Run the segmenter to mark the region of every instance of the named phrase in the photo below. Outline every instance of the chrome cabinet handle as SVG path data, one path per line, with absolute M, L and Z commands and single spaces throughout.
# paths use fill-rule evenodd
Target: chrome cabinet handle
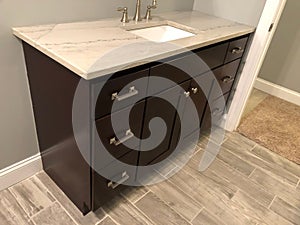
M 118 93 L 118 92 L 112 94 L 112 100 L 114 100 L 121 101 L 134 96 L 138 94 L 139 93 L 138 90 L 136 90 L 134 86 L 133 86 L 129 88 L 129 92 L 123 95 L 119 96 Z
M 197 94 L 198 92 L 198 88 L 191 88 L 191 89 L 193 93 L 193 94 Z
M 190 96 L 190 92 L 188 91 L 186 91 L 183 93 L 186 98 L 188 98 Z
M 125 170 L 122 174 L 122 178 L 117 182 L 113 182 L 113 181 L 108 182 L 107 186 L 113 189 L 115 189 L 120 185 L 122 184 L 130 178 L 130 177 Z
M 231 51 L 232 54 L 240 54 L 244 52 L 244 48 L 243 50 L 242 47 L 235 47 L 237 48 L 233 48 Z
M 234 81 L 234 78 L 231 76 L 225 76 L 220 80 L 224 83 L 230 83 Z
M 133 137 L 134 137 L 134 135 L 131 131 L 130 129 L 126 131 L 126 136 L 122 138 L 119 140 L 118 141 L 116 137 L 115 137 L 111 139 L 110 138 L 110 142 L 111 146 L 113 144 L 116 146 L 118 146 L 123 143 L 127 141 Z

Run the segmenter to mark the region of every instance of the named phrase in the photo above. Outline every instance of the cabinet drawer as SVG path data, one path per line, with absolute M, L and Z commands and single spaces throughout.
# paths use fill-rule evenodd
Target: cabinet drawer
M 114 102 L 115 106 L 114 111 L 117 111 L 136 102 L 140 97 L 145 97 L 147 88 L 147 79 L 142 82 L 137 79 L 149 76 L 149 69 L 144 70 L 129 74 L 127 74 L 119 78 L 114 79 L 107 81 L 105 85 L 102 85 L 105 83 L 94 84 L 92 88 L 93 92 L 93 98 L 96 99 L 95 114 L 95 119 L 98 119 L 102 117 L 111 113 L 112 111 L 112 106 Z M 122 90 L 125 86 L 126 87 L 129 83 L 132 83 L 126 89 Z M 101 91 L 99 94 L 99 88 L 103 86 Z
M 223 106 L 222 101 L 225 101 L 225 107 L 229 97 L 230 93 L 228 93 L 225 95 L 220 97 L 213 101 L 211 105 L 207 105 L 205 113 L 201 126 L 201 132 L 204 131 L 206 131 L 210 129 L 212 125 L 211 122 L 211 115 L 214 115 L 215 119 L 214 122 L 217 123 L 213 125 L 216 127 L 223 116 L 226 112 L 224 105 Z
M 204 64 L 203 66 L 199 65 L 199 61 L 195 57 L 194 55 L 188 55 L 183 57 L 167 62 L 160 64 L 150 68 L 150 77 L 148 89 L 148 95 L 154 95 L 164 91 L 170 88 L 187 80 L 191 79 L 191 77 L 196 76 L 206 71 Z M 174 86 L 167 83 L 161 82 L 157 83 L 150 79 L 154 76 L 165 78 L 174 82 Z
M 119 158 L 132 150 L 123 144 L 125 142 L 129 145 L 135 147 L 139 146 L 139 141 L 133 137 L 133 135 L 139 139 L 140 139 L 141 135 L 143 116 L 145 102 L 143 101 L 133 106 L 132 110 L 130 111 L 130 106 L 120 111 L 116 112 L 111 115 L 107 116 L 96 121 L 96 131 L 95 138 L 94 151 L 97 151 L 97 154 L 94 154 L 94 161 L 97 165 L 97 168 L 101 168 L 108 164 L 107 159 L 102 159 L 99 152 L 103 151 L 107 151 L 115 158 Z M 116 132 L 114 131 L 111 123 L 112 117 L 118 125 Z M 99 148 L 96 141 L 99 141 L 98 137 L 99 137 L 105 149 L 97 149 Z M 123 116 L 128 113 L 130 112 L 129 124 L 130 127 L 128 127 L 128 121 L 126 124 L 126 118 Z M 116 133 L 121 138 L 119 140 L 116 136 Z
M 223 94 L 228 92 L 230 91 L 235 79 L 240 63 L 240 59 L 238 59 L 215 70 L 213 72 L 218 82 L 214 85 L 219 85 L 221 89 Z M 211 95 L 213 95 L 213 96 L 217 93 Z
M 127 167 L 126 164 L 130 164 L 136 164 L 138 156 L 138 151 L 132 151 L 127 154 L 120 159 L 125 163 L 125 164 L 121 164 L 116 161 L 111 162 L 110 164 L 101 170 L 101 174 L 105 174 L 106 177 L 101 176 L 95 171 L 92 172 L 92 177 L 93 181 L 92 186 L 92 195 L 93 211 L 97 210 L 97 209 L 105 204 L 109 204 L 110 200 L 118 195 L 122 191 L 128 187 L 128 186 L 121 184 L 128 184 L 135 181 L 136 171 L 136 167 Z
M 196 54 L 207 64 L 210 69 L 213 69 L 217 67 L 222 65 L 224 63 L 225 55 L 226 57 L 226 52 L 228 48 L 228 42 L 225 43 L 216 45 L 217 46 L 210 47 L 206 49 L 198 51 L 196 51 Z M 207 71 L 202 71 L 205 72 Z
M 249 37 L 246 37 L 241 39 L 235 40 L 230 42 L 226 57 L 225 62 L 226 63 L 227 63 L 234 60 L 242 57 L 245 50 L 248 38 Z

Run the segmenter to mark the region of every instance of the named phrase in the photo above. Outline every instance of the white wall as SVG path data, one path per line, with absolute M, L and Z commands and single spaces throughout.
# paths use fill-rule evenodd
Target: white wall
M 300 0 L 288 0 L 280 21 L 269 49 L 265 60 L 260 73 L 259 77 L 266 80 L 289 89 L 300 93 L 300 25 Z
M 102 18 L 119 16 L 121 19 L 121 14 L 115 10 L 120 6 L 128 6 L 130 15 L 134 14 L 135 0 L 124 1 L 120 0 L 62 0 L 58 1 L 44 0 L 0 0 L 0 102 L 1 106 L 0 111 L 0 169 L 38 153 L 38 149 L 29 94 L 26 74 L 22 49 L 20 41 L 12 35 L 11 27 L 20 26 L 62 22 L 66 22 L 86 20 L 93 20 Z M 193 0 L 182 1 L 180 0 L 158 0 L 159 8 L 152 13 L 159 12 L 177 10 L 191 10 L 193 5 Z M 143 9 L 146 7 L 147 1 L 143 1 Z
M 196 10 L 223 18 L 228 19 L 242 23 L 250 25 L 255 26 L 257 25 L 264 7 L 266 0 L 194 0 L 194 10 Z

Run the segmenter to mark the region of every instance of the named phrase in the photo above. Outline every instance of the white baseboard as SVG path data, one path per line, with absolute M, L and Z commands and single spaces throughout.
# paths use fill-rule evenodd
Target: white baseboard
M 42 162 L 40 154 L 38 152 L 38 154 L 16 163 L 8 167 L 1 170 L 0 171 L 0 191 L 5 189 L 19 182 L 28 178 L 41 171 L 42 171 L 43 167 L 42 166 Z
M 262 79 L 261 78 L 257 78 L 257 79 L 254 86 L 255 88 L 274 96 L 282 99 L 300 106 L 300 93 L 296 92 L 286 88 L 270 82 Z

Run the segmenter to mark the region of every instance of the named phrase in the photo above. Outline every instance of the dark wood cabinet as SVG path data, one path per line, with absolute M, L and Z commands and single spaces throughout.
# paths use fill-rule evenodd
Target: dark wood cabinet
M 208 130 L 211 126 L 211 114 L 221 119 L 225 113 L 224 104 L 232 93 L 232 85 L 238 77 L 237 73 L 248 39 L 248 35 L 189 52 L 127 70 L 116 73 L 106 82 L 101 78 L 88 81 L 80 79 L 80 77 L 26 43 L 23 43 L 40 150 L 42 155 L 43 167 L 46 172 L 84 214 L 100 207 L 126 187 L 126 181 L 135 181 L 137 176 L 137 167 L 151 165 L 166 159 L 178 145 L 178 138 L 182 132 L 185 141 L 179 146 L 184 150 L 197 131 Z M 85 141 L 84 150 L 87 156 L 82 155 L 73 130 L 73 102 L 76 91 L 79 84 L 83 85 L 82 101 L 80 108 L 85 109 L 89 113 L 83 114 L 80 129 L 80 138 Z M 149 125 L 155 120 L 165 125 L 165 133 L 161 133 L 160 126 L 153 127 L 152 134 Z M 152 145 L 157 144 L 149 152 L 145 140 L 151 137 Z M 155 82 L 152 77 L 161 77 L 174 83 Z M 106 152 L 110 154 L 111 160 L 103 158 L 101 152 Z M 196 108 L 197 123 L 193 113 L 192 108 Z M 114 131 L 112 124 L 112 117 L 117 126 Z M 126 123 L 125 113 L 129 115 L 129 122 Z M 101 171 L 107 175 L 102 176 L 95 171 Z M 128 169 L 125 164 L 134 165 Z M 103 146 L 97 144 L 97 140 L 101 142 Z M 221 92 L 214 91 L 219 87 Z M 208 106 L 208 100 L 213 103 Z M 129 146 L 135 146 L 132 150 Z M 199 56 L 202 60 L 194 57 Z

